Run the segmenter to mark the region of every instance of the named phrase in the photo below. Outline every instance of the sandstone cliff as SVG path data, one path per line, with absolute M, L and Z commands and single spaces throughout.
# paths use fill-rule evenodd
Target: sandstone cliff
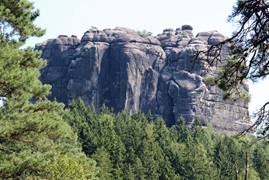
M 204 77 L 209 75 L 213 76 L 217 74 L 217 69 L 215 65 L 210 65 L 206 57 L 200 57 L 194 60 L 193 56 L 197 51 L 205 50 L 210 46 L 224 40 L 226 37 L 216 31 L 208 32 L 200 32 L 193 38 L 192 27 L 187 24 L 175 30 L 171 29 L 165 29 L 162 34 L 157 35 L 156 37 L 148 36 L 144 33 L 125 28 L 106 29 L 102 30 L 93 29 L 86 31 L 81 40 L 74 36 L 69 37 L 61 34 L 57 39 L 50 39 L 42 43 L 36 45 L 36 49 L 42 51 L 42 56 L 48 63 L 47 67 L 42 70 L 41 81 L 52 85 L 52 93 L 49 99 L 55 99 L 68 105 L 72 99 L 82 98 L 86 104 L 93 104 L 98 109 L 104 104 L 109 107 L 113 107 L 116 112 L 125 110 L 131 113 L 140 110 L 146 113 L 150 111 L 155 116 L 162 116 L 169 127 L 174 124 L 176 119 L 183 115 L 189 125 L 195 118 L 199 118 L 204 125 L 209 122 L 213 124 L 214 128 L 218 131 L 230 134 L 243 129 L 247 126 L 243 120 L 248 114 L 248 104 L 241 102 L 231 102 L 222 100 L 222 91 L 215 86 L 209 86 L 205 84 Z M 222 54 L 223 61 L 227 57 L 227 53 Z

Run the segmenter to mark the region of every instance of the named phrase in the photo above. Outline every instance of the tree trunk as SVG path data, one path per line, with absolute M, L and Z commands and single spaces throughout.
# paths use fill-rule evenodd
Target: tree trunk
M 249 166 L 248 162 L 249 164 L 248 159 L 248 150 L 246 150 L 245 157 L 245 167 L 246 165 L 245 170 L 245 180 L 248 180 L 248 174 Z
M 236 164 L 235 166 L 236 178 L 236 180 L 239 180 L 239 173 L 238 175 L 239 172 Z

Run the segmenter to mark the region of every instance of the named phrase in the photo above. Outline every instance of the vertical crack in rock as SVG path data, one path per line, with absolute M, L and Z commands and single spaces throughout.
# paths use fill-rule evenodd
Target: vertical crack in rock
M 86 104 L 93 104 L 97 110 L 104 104 L 117 112 L 124 110 L 132 113 L 140 110 L 145 113 L 151 112 L 157 117 L 163 117 L 168 127 L 172 125 L 182 115 L 190 125 L 195 118 L 199 118 L 203 124 L 212 123 L 214 128 L 218 131 L 228 134 L 232 134 L 249 126 L 249 121 L 242 121 L 248 114 L 248 104 L 243 102 L 222 101 L 222 92 L 218 87 L 206 85 L 204 81 L 204 76 L 216 76 L 219 67 L 216 64 L 210 65 L 206 57 L 200 55 L 196 60 L 192 57 L 197 51 L 206 50 L 211 46 L 227 38 L 217 31 L 205 32 L 200 32 L 194 37 L 192 31 L 193 28 L 189 25 L 185 25 L 175 30 L 168 28 L 155 37 L 143 35 L 134 30 L 118 27 L 114 29 L 107 29 L 101 30 L 91 29 L 85 32 L 80 41 L 75 35 L 70 37 L 62 35 L 55 39 L 50 39 L 42 43 L 36 44 L 36 49 L 42 51 L 42 58 L 47 60 L 47 67 L 41 70 L 41 81 L 52 85 L 52 93 L 48 98 L 57 100 L 68 105 L 72 99 L 82 98 Z M 223 63 L 228 55 L 228 51 L 224 51 L 221 56 Z M 248 85 L 243 85 L 243 88 L 248 89 Z

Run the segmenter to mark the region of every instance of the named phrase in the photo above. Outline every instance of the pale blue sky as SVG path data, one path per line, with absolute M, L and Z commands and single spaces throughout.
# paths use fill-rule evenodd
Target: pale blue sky
M 76 35 L 80 38 L 92 25 L 100 29 L 109 28 L 114 28 L 117 26 L 131 28 L 137 30 L 146 30 L 151 32 L 155 35 L 162 32 L 163 29 L 167 28 L 171 28 L 175 29 L 185 24 L 189 24 L 193 26 L 195 36 L 198 32 L 205 31 L 216 30 L 228 36 L 237 26 L 227 23 L 227 17 L 232 12 L 232 8 L 236 0 L 161 0 L 78 0 L 32 0 L 35 4 L 36 8 L 40 9 L 41 15 L 35 23 L 39 26 L 46 29 L 46 35 L 40 38 L 32 38 L 27 41 L 27 45 L 32 46 L 49 38 L 55 38 L 59 35 Z M 269 81 L 265 81 L 254 86 L 250 85 L 252 97 L 252 101 L 250 104 L 250 112 L 260 107 L 269 97 L 267 92 L 269 88 Z
M 70 35 L 74 34 L 80 36 L 93 25 L 100 29 L 109 28 L 113 28 L 117 26 L 141 30 L 145 29 L 156 34 L 161 33 L 164 28 L 175 28 L 180 27 L 185 24 L 191 24 L 194 28 L 194 33 L 211 30 L 218 30 L 226 35 L 230 35 L 232 30 L 232 26 L 226 23 L 227 17 L 232 10 L 232 6 L 235 0 L 194 0 L 190 1 L 182 0 L 167 0 L 163 1 L 157 0 L 78 0 L 48 0 L 44 1 L 40 0 L 34 0 L 35 3 L 35 7 L 41 10 L 41 16 L 37 19 L 36 24 L 47 29 L 47 34 L 38 40 L 57 37 L 60 34 Z M 33 40 L 28 42 L 30 43 L 34 42 Z

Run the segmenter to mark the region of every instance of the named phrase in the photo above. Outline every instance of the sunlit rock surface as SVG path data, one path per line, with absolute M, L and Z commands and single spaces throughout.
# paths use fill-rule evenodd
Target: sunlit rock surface
M 222 96 L 222 92 L 217 86 L 210 86 L 206 84 L 204 78 L 207 76 L 216 76 L 218 67 L 209 64 L 207 58 L 202 56 L 195 59 L 194 56 L 197 51 L 206 50 L 211 46 L 227 38 L 216 31 L 206 32 L 200 32 L 194 37 L 191 25 L 185 25 L 175 30 L 171 29 L 166 29 L 160 34 L 155 37 L 146 35 L 145 33 L 125 28 L 106 29 L 102 30 L 93 29 L 87 30 L 80 40 L 75 36 L 70 37 L 62 35 L 55 39 L 51 39 L 36 45 L 36 49 L 42 51 L 42 58 L 46 60 L 48 65 L 42 70 L 41 81 L 52 85 L 52 93 L 48 98 L 55 99 L 68 105 L 72 100 L 80 97 L 84 100 L 86 104 L 94 104 L 97 110 L 104 104 L 109 107 L 113 108 L 115 112 L 125 110 L 131 113 L 135 112 L 139 110 L 146 113 L 150 112 L 156 117 L 162 117 L 168 126 L 172 126 L 181 115 L 186 119 L 187 124 L 191 124 L 196 118 L 200 119 L 204 125 L 210 122 L 217 131 L 228 134 L 233 134 L 247 127 L 249 122 L 245 119 L 248 115 L 248 104 L 243 102 L 235 102 L 223 101 Z M 223 63 L 227 56 L 227 52 L 223 51 L 222 53 Z

